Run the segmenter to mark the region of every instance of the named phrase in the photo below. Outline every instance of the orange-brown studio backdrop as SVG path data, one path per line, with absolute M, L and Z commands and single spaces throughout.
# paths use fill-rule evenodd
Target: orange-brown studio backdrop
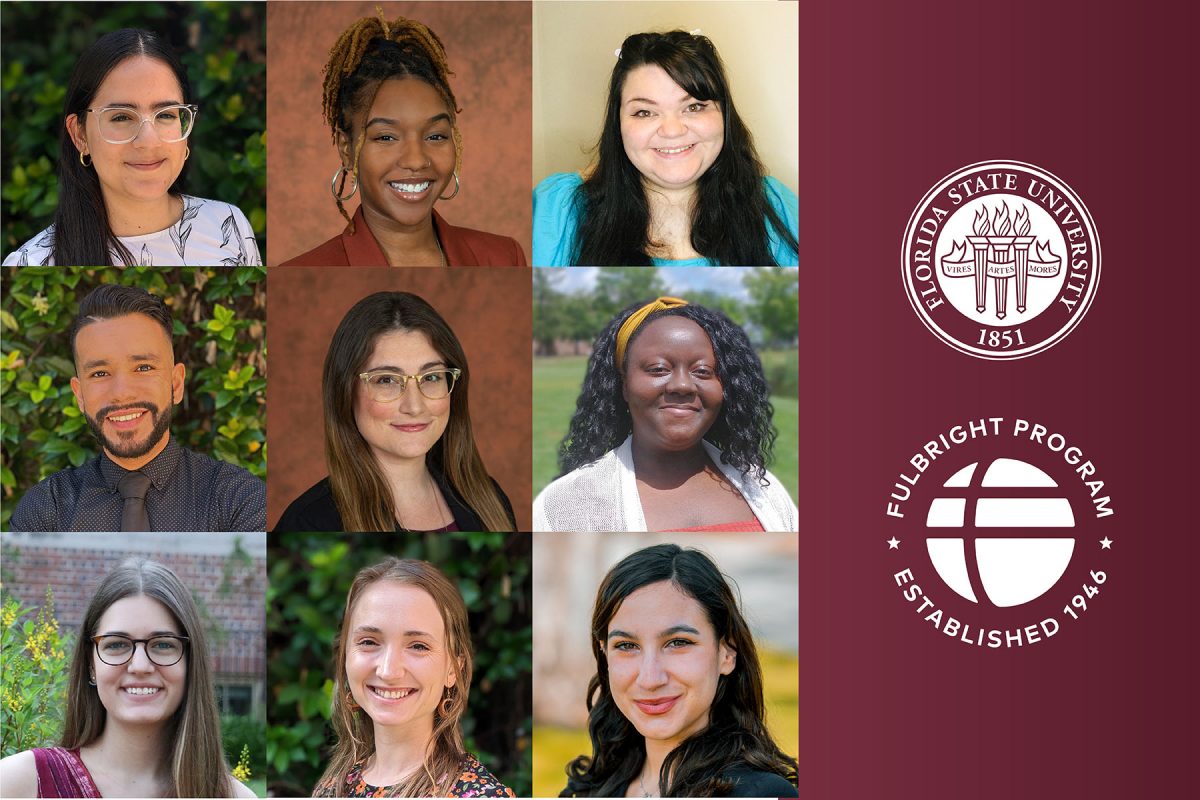
M 360 16 L 374 16 L 379 5 L 389 21 L 403 15 L 430 26 L 445 45 L 453 90 L 462 112 L 457 117 L 463 140 L 460 194 L 451 201 L 437 201 L 436 208 L 450 223 L 516 238 L 529 258 L 531 241 L 532 107 L 532 4 L 523 2 L 269 2 L 267 10 L 268 68 L 267 72 L 268 184 L 267 218 L 270 241 L 265 263 L 275 265 L 306 252 L 342 231 L 345 224 L 330 193 L 330 182 L 340 163 L 322 112 L 323 69 L 336 38 Z M 357 207 L 357 197 L 346 204 L 349 214 Z
M 422 297 L 440 313 L 461 341 L 471 372 L 469 407 L 476 442 L 488 470 L 511 500 L 520 530 L 531 530 L 531 274 L 528 269 L 322 268 L 300 267 L 268 270 L 268 531 L 292 500 L 327 475 L 324 453 L 321 377 L 324 359 L 335 329 L 347 311 L 359 300 L 377 291 L 409 291 Z

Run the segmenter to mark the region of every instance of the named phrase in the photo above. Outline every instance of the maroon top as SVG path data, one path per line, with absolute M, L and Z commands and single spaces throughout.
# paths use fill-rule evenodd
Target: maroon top
M 37 774 L 38 798 L 98 798 L 102 797 L 91 776 L 80 757 L 78 748 L 69 750 L 61 747 L 33 749 Z
M 477 230 L 450 225 L 434 210 L 432 214 L 435 233 L 441 245 L 448 266 L 528 266 L 520 245 L 514 239 Z M 353 215 L 354 233 L 350 233 L 350 225 L 341 233 L 316 248 L 285 262 L 280 266 L 388 266 L 387 259 L 365 221 L 361 205 Z

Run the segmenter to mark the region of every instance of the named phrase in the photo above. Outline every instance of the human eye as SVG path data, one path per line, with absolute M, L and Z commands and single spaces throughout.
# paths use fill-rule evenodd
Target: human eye
M 638 648 L 637 643 L 626 640 L 615 642 L 612 646 L 613 650 L 626 653 L 631 652 L 635 652 Z
M 369 379 L 370 383 L 374 385 L 393 385 L 399 382 L 400 376 L 390 373 L 381 373 L 371 375 Z
M 131 114 L 122 110 L 110 110 L 105 113 L 109 121 L 115 123 L 124 123 L 132 121 L 133 118 Z
M 426 643 L 417 641 L 410 644 L 410 649 L 420 652 L 431 652 L 432 648 L 427 645 Z
M 449 140 L 450 137 L 446 134 L 441 132 L 431 133 L 427 138 L 427 140 L 436 142 L 445 141 Z
M 715 371 L 711 366 L 705 365 L 699 365 L 694 367 L 692 371 L 693 375 L 705 379 L 707 379 L 715 377 Z
M 379 644 L 376 638 L 368 636 L 359 637 L 355 642 L 356 646 L 363 649 L 370 649 L 378 646 Z
M 149 644 L 154 651 L 162 653 L 173 653 L 179 648 L 179 642 L 172 638 L 165 638 L 160 638 L 152 639 Z
M 155 370 L 154 366 L 148 363 L 144 363 L 135 366 L 134 370 L 138 372 L 149 372 Z
M 156 120 L 163 122 L 172 122 L 178 120 L 179 116 L 179 111 L 175 108 L 167 108 L 157 112 L 155 116 Z
M 445 381 L 445 373 L 442 371 L 436 371 L 423 374 L 420 377 L 421 382 L 425 384 L 437 384 Z
M 118 655 L 127 652 L 131 646 L 131 642 L 123 637 L 117 637 L 106 637 L 101 640 L 100 647 L 104 653 L 112 655 Z
M 643 108 L 641 109 L 637 109 L 632 112 L 631 116 L 635 118 L 648 118 L 653 116 L 653 112 L 648 109 Z
M 690 112 L 697 113 L 702 112 L 708 109 L 709 104 L 704 102 L 693 102 L 687 106 L 686 110 Z
M 668 641 L 665 646 L 669 649 L 678 649 L 693 645 L 695 643 L 689 639 L 677 637 Z

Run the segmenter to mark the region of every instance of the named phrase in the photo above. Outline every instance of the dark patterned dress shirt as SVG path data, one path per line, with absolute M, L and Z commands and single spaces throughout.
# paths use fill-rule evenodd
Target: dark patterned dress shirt
M 203 531 L 264 531 L 266 524 L 266 491 L 264 482 L 244 469 L 183 448 L 172 437 L 162 452 L 140 470 L 152 480 L 144 503 L 152 531 L 198 532 Z M 8 526 L 15 531 L 40 532 L 90 531 L 120 531 L 123 502 L 117 486 L 126 471 L 102 453 L 78 468 L 65 469 L 38 483 L 20 499 Z

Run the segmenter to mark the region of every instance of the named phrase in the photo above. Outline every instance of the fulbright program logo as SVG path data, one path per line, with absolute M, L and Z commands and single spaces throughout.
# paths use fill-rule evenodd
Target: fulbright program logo
M 1070 187 L 1051 174 L 1031 164 L 1014 161 L 987 161 L 968 166 L 945 177 L 926 194 L 910 217 L 903 244 L 902 268 L 907 297 L 926 326 L 951 347 L 981 358 L 1004 360 L 1029 356 L 1057 343 L 1079 323 L 1092 302 L 1100 275 L 1100 247 L 1095 227 L 1087 208 Z
M 1046 641 L 1085 616 L 1108 581 L 1114 508 L 1098 469 L 1081 447 L 1036 421 L 987 416 L 948 428 L 914 454 L 893 485 L 886 503 L 889 567 L 900 595 L 927 626 L 966 645 L 994 649 L 1021 647 Z

